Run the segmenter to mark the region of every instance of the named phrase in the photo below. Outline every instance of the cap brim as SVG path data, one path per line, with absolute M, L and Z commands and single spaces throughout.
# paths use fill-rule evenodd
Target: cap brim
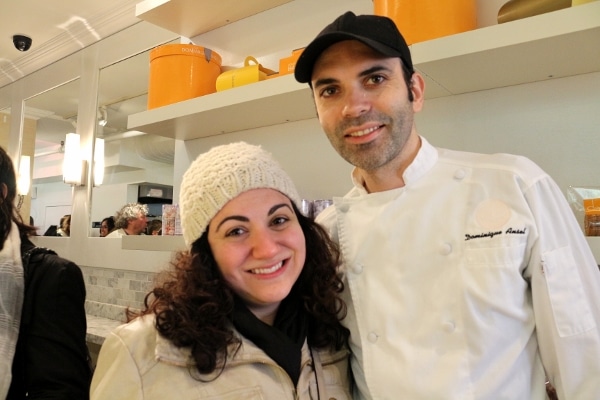
M 312 75 L 313 68 L 316 61 L 323 51 L 334 44 L 346 40 L 355 40 L 359 41 L 385 56 L 394 57 L 403 57 L 398 51 L 381 43 L 362 36 L 343 32 L 333 32 L 321 36 L 313 40 L 302 52 L 295 66 L 294 75 L 296 80 L 301 83 L 310 83 Z

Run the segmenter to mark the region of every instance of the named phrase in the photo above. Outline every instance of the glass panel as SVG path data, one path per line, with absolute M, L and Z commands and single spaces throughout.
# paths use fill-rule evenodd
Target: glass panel
M 80 79 L 72 81 L 25 100 L 25 114 L 23 128 L 23 155 L 28 155 L 30 150 L 33 156 L 33 178 L 31 190 L 31 215 L 40 235 L 57 235 L 57 231 L 61 226 L 61 220 L 70 222 L 70 218 L 62 218 L 71 214 L 72 204 L 72 187 L 62 182 L 62 164 L 64 156 L 64 141 L 67 134 L 76 132 Z M 65 222 L 63 226 L 64 234 L 58 236 L 69 236 L 69 226 Z
M 175 143 L 173 139 L 127 130 L 127 119 L 129 115 L 147 110 L 147 100 L 149 65 L 149 50 L 104 68 L 100 70 L 98 101 L 98 120 L 95 137 L 104 139 L 105 154 L 104 159 L 104 177 L 102 185 L 94 187 L 92 193 L 92 236 L 99 236 L 99 228 L 103 219 L 114 215 L 124 204 L 138 201 L 149 204 L 150 212 L 148 220 L 160 219 L 162 212 L 162 204 L 172 204 L 173 163 Z
M 8 146 L 8 139 L 10 135 L 10 127 L 11 119 L 10 108 L 0 109 L 0 146 L 6 150 L 7 150 Z

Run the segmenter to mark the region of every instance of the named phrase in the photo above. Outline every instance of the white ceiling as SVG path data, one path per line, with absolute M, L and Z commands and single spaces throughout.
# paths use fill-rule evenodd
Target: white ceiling
M 0 87 L 1 87 L 61 58 L 137 22 L 135 15 L 135 4 L 142 0 L 62 0 L 58 1 L 36 0 L 5 0 L 0 6 Z M 14 46 L 12 38 L 15 34 L 27 35 L 32 39 L 32 46 L 28 52 L 20 52 Z
M 0 87 L 7 85 L 60 59 L 138 22 L 135 16 L 135 6 L 140 0 L 63 0 L 50 2 L 46 0 L 7 0 L 0 7 Z M 127 115 L 146 109 L 145 93 L 147 85 L 147 76 L 143 72 L 148 62 L 147 54 L 128 59 L 121 66 L 101 71 L 99 104 L 108 104 L 109 123 L 105 128 L 105 133 L 120 133 L 126 129 Z M 36 140 L 36 153 L 48 151 L 57 146 L 64 137 L 65 129 L 71 130 L 76 118 L 79 88 L 79 79 L 29 99 L 25 103 L 27 117 L 38 118 Z M 32 39 L 32 47 L 26 52 L 20 52 L 15 48 L 12 38 L 14 34 L 26 35 Z M 123 84 L 121 78 L 127 76 L 128 84 Z

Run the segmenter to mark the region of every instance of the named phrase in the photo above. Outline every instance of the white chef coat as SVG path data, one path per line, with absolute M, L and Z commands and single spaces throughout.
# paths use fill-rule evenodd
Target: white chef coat
M 416 158 L 403 175 L 405 187 L 369 195 L 358 180 L 353 178 L 355 186 L 344 198 L 339 198 L 317 218 L 340 244 L 343 253 L 348 314 L 344 322 L 351 331 L 352 366 L 361 399 L 385 399 L 536 400 L 545 398 L 545 376 L 553 383 L 561 400 L 600 399 L 600 273 L 580 227 L 559 188 L 547 174 L 527 158 L 505 154 L 487 155 L 436 149 L 422 137 L 422 146 Z

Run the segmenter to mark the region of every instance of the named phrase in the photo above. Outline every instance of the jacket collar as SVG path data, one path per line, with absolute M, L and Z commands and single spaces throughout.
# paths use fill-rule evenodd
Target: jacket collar
M 173 345 L 171 341 L 163 337 L 156 331 L 156 339 L 155 358 L 159 361 L 178 366 L 187 367 L 194 366 L 196 362 L 192 359 L 190 348 L 180 348 Z M 240 351 L 235 351 L 236 349 L 232 348 L 228 355 L 227 363 L 245 362 L 249 360 L 254 361 L 260 361 L 269 363 L 273 362 L 264 352 L 250 341 L 241 336 L 235 329 L 234 333 L 242 342 Z M 345 357 L 349 354 L 346 348 L 334 353 L 323 350 L 313 350 L 313 354 L 318 352 L 320 361 L 326 364 L 338 361 L 340 357 Z M 306 343 L 303 347 L 303 359 L 310 357 Z
M 424 137 L 420 136 L 421 146 L 414 160 L 406 169 L 403 173 L 403 179 L 406 186 L 407 186 L 418 180 L 428 172 L 436 163 L 438 159 L 438 150 L 427 141 Z M 352 181 L 355 188 L 360 195 L 368 194 L 364 186 L 364 181 L 358 172 L 356 167 L 352 170 L 351 177 Z

